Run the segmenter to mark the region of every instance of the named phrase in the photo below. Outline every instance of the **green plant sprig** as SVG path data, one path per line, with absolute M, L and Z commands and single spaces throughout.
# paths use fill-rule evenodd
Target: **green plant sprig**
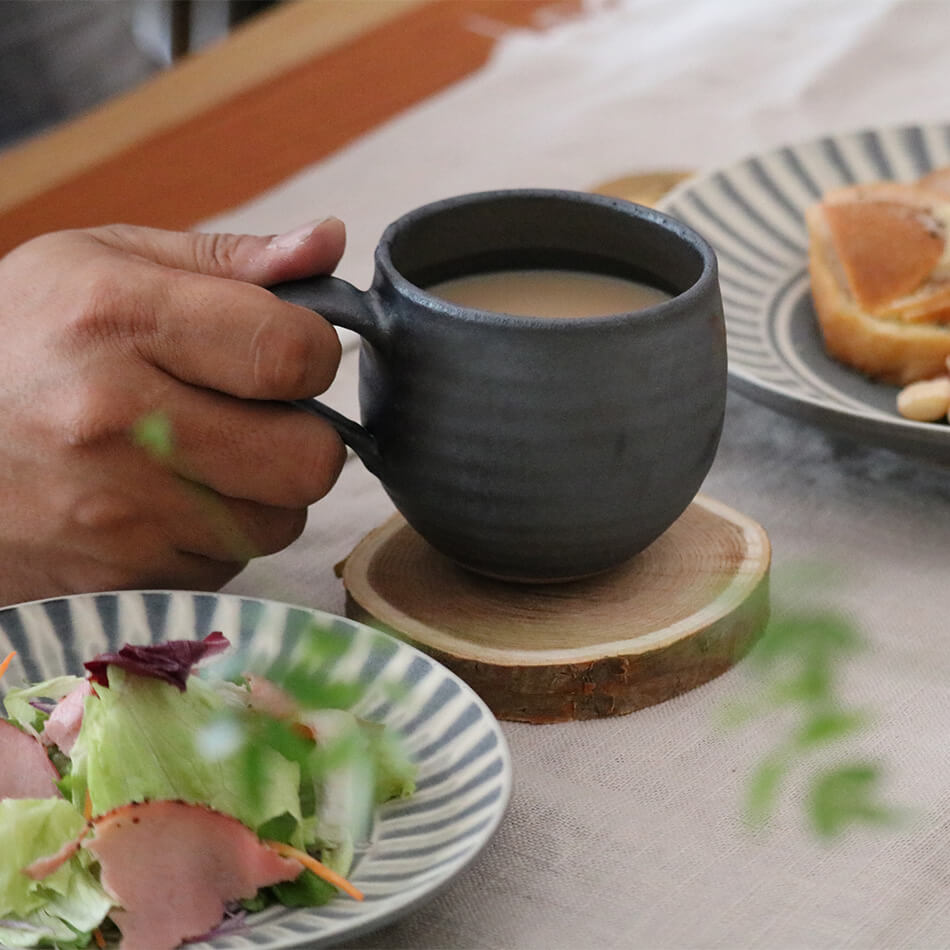
M 887 824 L 896 821 L 900 811 L 882 802 L 880 791 L 883 769 L 879 763 L 846 756 L 843 763 L 828 767 L 811 765 L 812 758 L 819 752 L 852 739 L 869 727 L 870 717 L 862 711 L 848 708 L 840 696 L 838 682 L 841 667 L 865 646 L 856 626 L 835 612 L 806 610 L 779 614 L 772 619 L 748 659 L 751 672 L 765 684 L 759 701 L 735 705 L 726 710 L 725 722 L 731 726 L 747 725 L 782 712 L 791 720 L 788 732 L 772 751 L 754 768 L 745 791 L 744 813 L 747 821 L 756 828 L 765 825 L 775 812 L 784 783 L 795 773 L 810 769 L 805 807 L 811 827 L 821 838 L 833 838 L 856 824 Z

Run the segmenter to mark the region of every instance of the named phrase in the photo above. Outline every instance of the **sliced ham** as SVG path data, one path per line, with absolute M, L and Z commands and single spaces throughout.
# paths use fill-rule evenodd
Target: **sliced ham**
M 70 754 L 81 727 L 85 701 L 92 692 L 92 687 L 88 680 L 84 680 L 57 703 L 46 722 L 41 737 L 44 744 L 57 746 L 64 754 Z
M 87 828 L 75 839 L 64 844 L 59 851 L 52 855 L 38 859 L 22 869 L 23 873 L 35 880 L 42 880 L 57 870 L 79 851 L 83 838 L 91 829 Z
M 207 933 L 223 919 L 226 902 L 254 896 L 260 888 L 296 878 L 303 868 L 297 861 L 279 856 L 238 820 L 207 808 L 176 801 L 158 801 L 122 806 L 94 821 L 95 835 L 82 843 L 100 861 L 102 886 L 119 907 L 111 916 L 122 933 L 122 950 L 172 950 L 185 940 Z
M 33 736 L 24 732 L 6 720 L 0 719 L 0 798 L 36 798 L 61 797 L 56 784 L 60 777 L 40 741 Z

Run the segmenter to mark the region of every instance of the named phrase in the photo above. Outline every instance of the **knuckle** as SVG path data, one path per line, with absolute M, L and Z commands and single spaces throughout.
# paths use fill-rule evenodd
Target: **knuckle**
M 154 292 L 153 286 L 143 291 L 141 272 L 135 279 L 136 292 L 131 292 L 129 276 L 110 266 L 98 266 L 85 269 L 73 290 L 73 304 L 67 315 L 63 332 L 63 343 L 77 351 L 92 346 L 119 344 L 133 334 L 148 333 L 154 330 L 154 309 L 148 305 Z
M 74 502 L 70 520 L 78 527 L 103 534 L 116 533 L 125 533 L 138 523 L 140 515 L 138 507 L 133 500 L 111 487 L 83 495 Z
M 95 445 L 121 436 L 126 437 L 133 420 L 130 410 L 131 404 L 127 394 L 117 393 L 111 384 L 100 379 L 83 381 L 64 393 L 60 408 L 58 426 L 63 444 L 71 448 L 79 448 Z
M 231 234 L 203 232 L 195 235 L 194 252 L 196 265 L 199 272 L 211 274 L 231 274 L 237 269 L 240 243 Z
M 65 229 L 43 233 L 24 242 L 4 256 L 3 261 L 26 262 L 41 268 L 49 275 L 50 261 L 60 259 L 66 254 L 74 254 L 88 242 L 88 232 L 77 229 Z
M 4 262 L 10 262 L 25 263 L 42 267 L 48 267 L 48 261 L 62 253 L 65 249 L 62 245 L 69 240 L 68 236 L 69 232 L 50 232 L 33 238 L 21 244 L 4 257 Z
M 103 240 L 115 246 L 122 246 L 133 245 L 137 236 L 140 232 L 140 228 L 126 223 L 117 222 L 102 225 L 89 229 L 86 233 L 99 240 Z

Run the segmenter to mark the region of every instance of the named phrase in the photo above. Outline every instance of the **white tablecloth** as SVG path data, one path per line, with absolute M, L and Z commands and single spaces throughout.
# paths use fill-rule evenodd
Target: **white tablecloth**
M 938 947 L 950 946 L 950 643 L 950 588 L 944 576 L 950 549 L 950 476 L 945 470 L 837 438 L 732 394 L 721 448 L 703 490 L 760 521 L 773 544 L 773 589 L 778 602 L 831 604 L 859 627 L 868 648 L 845 669 L 842 691 L 849 705 L 867 710 L 872 724 L 855 741 L 832 746 L 831 762 L 855 752 L 883 763 L 886 799 L 909 810 L 899 827 L 856 829 L 830 843 L 819 842 L 805 824 L 805 784 L 792 780 L 770 825 L 752 832 L 740 819 L 740 800 L 751 770 L 784 731 L 768 718 L 736 732 L 719 729 L 720 713 L 729 701 L 759 696 L 764 686 L 743 667 L 675 700 L 623 718 L 544 727 L 504 724 L 516 771 L 513 801 L 501 829 L 476 862 L 430 902 L 382 931 L 351 941 L 353 947 L 461 948 Z M 312 217 L 335 213 L 349 224 L 349 249 L 338 273 L 365 287 L 370 279 L 373 247 L 385 224 L 418 204 L 450 194 L 496 187 L 541 186 L 580 188 L 636 170 L 709 167 L 779 144 L 861 127 L 950 119 L 950 1 L 934 0 L 626 0 L 591 6 L 585 17 L 506 36 L 488 67 L 250 203 L 204 225 L 227 230 L 281 231 Z M 343 612 L 343 589 L 331 568 L 392 509 L 375 480 L 352 458 L 333 492 L 313 509 L 306 534 L 287 551 L 251 564 L 227 589 Z M 347 337 L 344 363 L 329 400 L 356 414 L 356 343 Z M 802 562 L 820 569 L 817 590 L 797 568 Z

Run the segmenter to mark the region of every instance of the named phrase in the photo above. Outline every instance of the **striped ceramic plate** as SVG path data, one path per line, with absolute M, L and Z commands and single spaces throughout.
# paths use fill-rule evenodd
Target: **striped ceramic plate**
M 433 660 L 398 640 L 346 619 L 313 610 L 235 596 L 183 592 L 147 591 L 80 595 L 0 609 L 0 658 L 13 649 L 18 653 L 0 687 L 45 679 L 64 672 L 83 673 L 82 661 L 128 642 L 140 644 L 203 636 L 216 629 L 255 658 L 270 660 L 290 649 L 297 638 L 316 627 L 341 645 L 333 672 L 366 686 L 354 711 L 399 731 L 418 766 L 417 791 L 411 798 L 382 807 L 371 842 L 361 854 L 350 879 L 366 894 L 363 903 L 342 897 L 316 910 L 276 908 L 250 917 L 247 929 L 193 947 L 236 948 L 321 947 L 385 924 L 420 903 L 464 868 L 489 840 L 501 820 L 511 792 L 511 766 L 506 743 L 494 716 L 466 684 Z
M 703 234 L 715 248 L 719 262 L 727 331 L 730 378 L 735 388 L 773 408 L 879 445 L 932 458 L 950 459 L 950 429 L 946 426 L 912 422 L 899 417 L 895 408 L 896 388 L 873 382 L 828 358 L 822 345 L 809 290 L 804 210 L 829 188 L 878 179 L 911 180 L 938 166 L 950 164 L 950 125 L 914 126 L 853 132 L 777 149 L 692 178 L 671 192 L 659 206 Z

